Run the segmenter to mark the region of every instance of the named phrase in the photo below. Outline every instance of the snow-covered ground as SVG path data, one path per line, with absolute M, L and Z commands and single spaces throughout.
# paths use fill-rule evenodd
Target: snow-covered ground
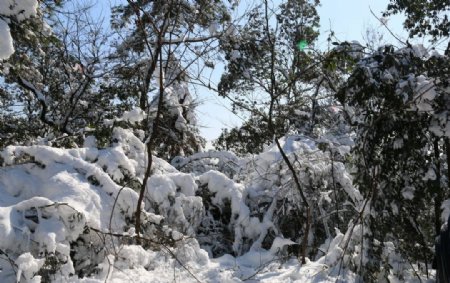
M 340 194 L 347 197 L 347 204 L 341 208 L 360 210 L 365 201 L 354 187 L 344 165 L 339 162 L 330 163 L 329 154 L 317 148 L 317 142 L 306 138 L 292 137 L 282 140 L 284 149 L 298 168 L 301 183 L 307 189 L 310 185 L 321 190 L 306 192 L 311 199 L 316 199 L 319 222 L 323 227 L 310 232 L 308 239 L 309 248 L 306 263 L 302 264 L 292 251 L 297 250 L 302 237 L 297 234 L 287 237 L 296 223 L 285 225 L 283 221 L 301 210 L 298 193 L 293 189 L 291 177 L 276 147 L 269 147 L 259 155 L 240 159 L 230 152 L 206 152 L 174 160 L 172 165 L 155 157 L 152 175 L 147 184 L 143 222 L 142 245 L 137 245 L 133 219 L 138 197 L 137 191 L 144 177 L 146 159 L 144 144 L 129 130 L 115 128 L 112 146 L 102 149 L 95 148 L 95 138 L 87 137 L 84 148 L 64 149 L 47 146 L 9 146 L 0 154 L 4 165 L 0 170 L 0 282 L 140 282 L 354 282 L 359 276 L 348 268 L 365 260 L 360 251 L 361 225 L 349 223 L 347 231 L 334 230 L 329 211 L 334 208 L 334 193 L 328 189 L 333 184 L 339 184 Z M 396 267 L 387 273 L 394 282 L 398 278 L 413 282 L 426 277 L 419 271 L 415 272 L 391 250 L 386 250 L 386 259 Z M 334 146 L 336 153 L 345 154 L 349 146 Z M 297 223 L 301 232 L 304 223 Z

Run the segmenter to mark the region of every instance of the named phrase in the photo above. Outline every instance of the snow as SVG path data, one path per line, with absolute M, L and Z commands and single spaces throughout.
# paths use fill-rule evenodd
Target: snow
M 155 156 L 152 175 L 148 180 L 144 206 L 142 235 L 154 242 L 146 246 L 138 245 L 132 240 L 136 235 L 132 220 L 136 207 L 138 195 L 127 180 L 133 179 L 140 189 L 146 165 L 145 145 L 132 131 L 117 127 L 113 131 L 114 143 L 103 149 L 95 148 L 95 138 L 87 137 L 83 148 L 68 149 L 45 146 L 8 146 L 0 153 L 4 164 L 0 170 L 0 250 L 5 251 L 14 263 L 0 260 L 0 282 L 14 282 L 19 276 L 23 282 L 43 282 L 48 279 L 43 271 L 49 268 L 44 262 L 47 256 L 54 256 L 58 267 L 50 276 L 53 282 L 196 282 L 280 282 L 352 282 L 358 279 L 357 275 L 346 267 L 359 264 L 361 257 L 361 225 L 349 224 L 349 230 L 342 234 L 338 229 L 327 231 L 315 260 L 307 259 L 305 264 L 301 264 L 296 257 L 288 256 L 288 248 L 298 248 L 303 238 L 285 238 L 278 222 L 281 216 L 297 212 L 300 203 L 297 193 L 284 184 L 289 184 L 291 176 L 275 145 L 267 147 L 265 152 L 255 156 L 240 158 L 228 152 L 206 152 L 187 157 L 178 157 L 171 165 Z M 316 189 L 308 192 L 310 198 L 317 197 L 323 224 L 327 226 L 330 210 L 335 204 L 335 193 L 330 186 L 339 184 L 340 193 L 347 196 L 348 208 L 361 209 L 362 197 L 342 163 L 335 161 L 332 168 L 329 153 L 318 150 L 317 141 L 304 136 L 289 136 L 280 140 L 288 158 L 299 160 L 301 167 L 297 167 L 302 186 L 307 187 L 312 183 Z M 385 256 L 401 263 L 396 274 L 403 274 L 407 268 L 393 250 L 388 249 Z M 331 145 L 336 154 L 348 154 L 348 146 Z M 155 245 L 163 239 L 169 242 Z M 109 231 L 119 236 L 108 236 Z M 310 234 L 310 240 L 317 236 Z M 224 169 L 225 174 L 216 169 Z M 334 179 L 329 178 L 333 171 Z M 84 277 L 78 275 L 83 271 Z
M 0 14 L 6 17 L 10 16 L 14 17 L 19 22 L 33 16 L 36 16 L 38 7 L 38 0 L 2 0 L 0 3 Z M 0 19 L 0 60 L 8 59 L 14 52 L 13 43 L 8 24 L 2 19 Z
M 33 278 L 34 274 L 42 267 L 45 261 L 44 259 L 36 259 L 29 253 L 24 253 L 17 258 L 15 262 L 18 267 L 17 278 L 17 282 L 20 282 L 22 276 L 29 282 L 28 280 Z M 34 279 L 36 279 L 35 283 L 36 282 L 40 282 L 40 281 L 37 275 Z
M 125 111 L 121 118 L 117 119 L 117 121 L 126 121 L 132 123 L 137 123 L 145 119 L 146 115 L 143 110 L 139 108 L 135 108 L 135 109 L 129 111 Z
M 414 91 L 415 93 L 413 101 L 414 101 L 414 105 L 412 109 L 425 112 L 433 112 L 433 107 L 431 103 L 437 95 L 435 87 L 433 82 L 422 75 L 416 77 L 416 87 Z
M 13 43 L 8 24 L 3 20 L 0 19 L 0 60 L 6 59 L 14 53 Z
M 146 118 L 151 126 L 160 97 L 156 96 L 150 103 L 148 115 L 138 107 L 125 112 L 121 116 L 105 122 L 111 129 L 110 143 L 100 149 L 94 136 L 86 135 L 81 148 L 58 148 L 41 145 L 4 147 L 0 155 L 0 282 L 303 282 L 362 282 L 358 274 L 372 260 L 367 239 L 373 234 L 365 220 L 374 212 L 370 199 L 365 199 L 353 182 L 354 169 L 346 163 L 354 143 L 352 134 L 338 136 L 328 132 L 318 137 L 289 134 L 278 139 L 284 154 L 274 142 L 258 154 L 239 157 L 230 152 L 209 151 L 174 158 L 170 163 L 154 156 L 149 179 L 144 178 L 148 162 L 144 131 L 132 129 Z M 370 83 L 394 84 L 398 96 L 408 110 L 431 115 L 430 132 L 437 136 L 450 136 L 450 120 L 447 112 L 439 114 L 435 107 L 443 96 L 439 82 L 425 73 L 402 76 L 394 66 L 375 75 L 384 65 L 370 59 L 368 64 L 358 63 Z M 174 58 L 161 78 L 153 77 L 165 89 L 162 97 L 170 122 L 163 121 L 163 132 L 181 144 L 189 141 L 197 120 L 191 106 L 195 103 L 184 76 L 190 76 Z M 409 282 L 426 281 L 424 271 L 400 255 L 393 240 L 389 237 L 372 242 L 381 249 L 380 279 Z M 37 16 L 39 2 L 35 0 L 1 0 L 0 8 L 0 60 L 8 59 L 15 51 L 8 18 L 18 23 L 28 18 Z M 335 50 L 345 51 L 357 61 L 365 56 L 365 47 L 356 41 L 341 43 Z M 429 54 L 423 46 L 418 45 L 396 51 L 394 55 L 428 58 Z M 330 111 L 337 116 L 345 109 L 359 122 L 367 118 L 356 107 L 330 106 Z M 138 236 L 134 222 L 139 194 L 144 186 L 142 212 L 142 228 Z M 414 200 L 416 188 L 407 182 L 400 195 L 406 200 Z M 408 137 L 395 137 L 391 147 L 399 150 L 408 145 Z M 231 61 L 239 61 L 242 55 L 239 44 L 235 43 L 229 55 Z M 23 84 L 35 90 L 38 100 L 45 102 L 52 98 L 32 86 L 31 79 Z M 214 37 L 221 27 L 213 21 L 204 31 Z M 306 262 L 302 264 L 296 256 L 305 241 Z M 434 167 L 422 175 L 425 181 L 437 179 Z M 237 35 L 236 26 L 224 27 L 224 34 L 230 37 Z M 450 213 L 450 200 L 442 204 L 444 222 Z M 393 203 L 386 203 L 396 215 L 402 208 Z M 308 118 L 310 113 L 296 109 L 296 116 Z M 44 34 L 51 34 L 51 28 L 43 22 Z M 246 68 L 242 75 L 248 79 L 253 74 Z M 74 64 L 73 71 L 80 71 L 80 65 Z M 288 77 L 287 69 L 279 69 L 281 73 Z M 88 101 L 80 100 L 80 104 L 87 106 Z M 5 75 L 10 68 L 5 64 Z M 185 155 L 186 149 L 176 154 Z M 313 223 L 309 223 L 311 210 Z M 91 133 L 87 127 L 85 134 Z
M 38 5 L 38 0 L 4 0 L 0 2 L 0 14 L 7 16 L 13 16 L 17 17 L 17 21 L 21 21 L 32 16 L 36 16 Z

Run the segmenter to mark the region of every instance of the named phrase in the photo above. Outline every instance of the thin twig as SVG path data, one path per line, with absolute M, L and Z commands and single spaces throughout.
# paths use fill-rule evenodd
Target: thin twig
M 371 8 L 370 6 L 369 9 L 372 15 L 383 25 L 394 38 L 404 45 L 408 45 L 397 36 L 393 33 L 391 29 L 387 26 L 386 22 L 382 20 L 377 16 L 376 15 Z
M 101 234 L 117 237 L 122 238 L 136 239 L 137 240 L 151 242 L 149 243 L 156 244 L 162 247 L 180 264 L 197 282 L 201 283 L 201 282 L 181 261 L 175 254 L 166 244 L 144 237 L 140 236 L 137 234 L 133 236 L 125 234 L 121 234 L 110 232 L 105 232 L 95 228 L 91 227 L 89 227 L 89 229 Z M 177 240 L 179 241 L 183 240 L 182 238 L 181 240 Z

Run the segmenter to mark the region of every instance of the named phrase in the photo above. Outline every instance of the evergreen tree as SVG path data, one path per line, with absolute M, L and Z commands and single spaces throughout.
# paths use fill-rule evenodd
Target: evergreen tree
M 364 221 L 367 225 L 366 235 L 369 239 L 367 248 L 371 259 L 362 272 L 367 280 L 377 280 L 388 275 L 388 268 L 383 268 L 382 253 L 385 243 L 394 242 L 403 256 L 412 261 L 421 261 L 427 264 L 431 264 L 434 235 L 440 231 L 441 221 L 441 208 L 444 198 L 448 193 L 448 174 L 443 170 L 446 165 L 441 152 L 448 149 L 442 137 L 447 136 L 448 118 L 447 110 L 443 109 L 443 101 L 447 101 L 448 91 L 440 86 L 442 75 L 433 71 L 440 57 L 429 56 L 424 48 L 420 46 L 408 47 L 397 50 L 391 46 L 385 46 L 363 60 L 358 64 L 346 85 L 337 96 L 345 106 L 349 121 L 356 133 L 354 156 L 357 167 L 355 182 L 366 197 L 370 212 Z
M 382 251 L 392 242 L 407 260 L 423 262 L 427 266 L 432 262 L 433 254 L 434 236 L 439 233 L 442 221 L 446 216 L 441 217 L 442 209 L 447 210 L 444 200 L 448 195 L 448 180 L 450 171 L 444 169 L 449 167 L 449 118 L 448 87 L 449 83 L 448 56 L 434 52 L 430 55 L 423 46 L 412 46 L 407 42 L 404 48 L 397 49 L 392 46 L 385 46 L 372 53 L 357 64 L 345 86 L 340 91 L 337 96 L 344 106 L 349 121 L 356 133 L 354 155 L 356 166 L 355 183 L 363 193 L 367 201 L 367 215 L 357 220 L 367 225 L 365 234 L 367 253 L 370 257 L 366 265 L 359 268 L 365 280 L 377 281 L 388 277 L 390 269 Z M 442 16 L 449 7 L 448 1 L 402 1 L 392 0 L 387 9 L 385 16 L 405 11 L 406 19 L 404 25 L 410 32 L 411 36 L 431 36 L 433 41 L 448 39 L 448 16 Z
M 113 16 L 112 25 L 120 35 L 115 45 L 115 52 L 111 55 L 112 60 L 111 64 L 115 70 L 109 83 L 104 86 L 105 91 L 116 93 L 121 105 L 128 110 L 137 106 L 149 115 L 141 126 L 147 136 L 155 135 L 155 148 L 158 156 L 169 159 L 178 154 L 191 154 L 200 149 L 204 141 L 199 137 L 194 116 L 195 103 L 188 88 L 187 82 L 196 79 L 199 75 L 198 69 L 203 69 L 206 63 L 213 61 L 212 52 L 217 46 L 217 41 L 230 19 L 229 12 L 230 6 L 221 1 L 187 1 L 174 0 L 170 1 L 130 1 L 125 5 L 116 6 L 113 10 Z M 156 129 L 158 134 L 152 129 L 156 120 L 160 120 Z
M 103 120 L 105 111 L 109 109 L 110 101 L 108 96 L 99 96 L 95 87 L 97 80 L 102 73 L 99 69 L 102 57 L 102 50 L 101 45 L 105 43 L 106 38 L 85 11 L 81 10 L 76 12 L 56 13 L 55 8 L 47 5 L 43 10 L 39 10 L 38 16 L 18 25 L 12 23 L 10 27 L 14 38 L 15 52 L 10 58 L 1 64 L 1 72 L 4 82 L 0 87 L 2 95 L 1 112 L 3 122 L 0 141 L 1 146 L 14 143 L 56 143 L 71 146 L 82 144 L 82 137 L 85 129 L 99 123 Z
M 214 142 L 215 149 L 221 150 L 232 151 L 239 155 L 254 154 L 262 152 L 264 148 L 264 145 L 268 145 L 271 141 L 271 135 L 268 131 L 268 121 L 263 119 L 255 114 L 249 118 L 239 127 L 235 127 L 229 130 L 228 129 L 224 129 L 219 137 Z M 282 136 L 287 130 L 281 119 L 274 122 L 276 131 L 278 136 Z
M 201 151 L 205 144 L 205 140 L 199 135 L 199 131 L 197 125 L 197 120 L 195 112 L 196 108 L 196 102 L 190 93 L 187 74 L 184 71 L 179 61 L 172 58 L 169 64 L 165 71 L 165 79 L 173 83 L 169 87 L 165 88 L 165 92 L 163 98 L 163 115 L 161 118 L 161 125 L 160 134 L 156 139 L 157 146 L 156 151 L 157 156 L 171 161 L 175 156 L 184 156 L 193 154 Z M 159 99 L 158 97 L 150 103 L 150 113 L 156 113 L 158 105 Z
M 216 143 L 219 148 L 227 148 L 240 153 L 251 148 L 253 153 L 258 152 L 273 141 L 273 137 L 280 137 L 289 132 L 317 137 L 321 131 L 321 127 L 330 123 L 330 106 L 334 105 L 333 99 L 328 99 L 329 95 L 338 84 L 332 70 L 325 65 L 327 54 L 313 49 L 318 35 L 319 19 L 316 8 L 320 1 L 289 0 L 281 3 L 276 9 L 267 1 L 248 12 L 248 19 L 236 34 L 232 34 L 222 42 L 222 47 L 226 55 L 227 65 L 219 85 L 219 94 L 231 100 L 234 112 L 244 112 L 249 119 L 242 126 L 222 134 Z M 271 130 L 269 119 L 274 124 Z M 254 135 L 252 139 L 247 138 L 249 134 Z M 273 108 L 271 112 L 271 101 Z
M 450 3 L 446 0 L 435 0 L 431 1 L 413 0 L 408 1 L 396 0 L 390 0 L 385 16 L 402 12 L 407 16 L 403 26 L 410 31 L 410 36 L 421 36 L 430 35 L 435 39 L 445 37 L 449 37 L 450 33 L 450 23 L 448 13 L 450 9 Z
M 137 234 L 141 233 L 141 222 L 142 206 L 149 178 L 152 173 L 153 157 L 153 152 L 160 148 L 171 151 L 159 155 L 170 158 L 175 154 L 184 152 L 180 149 L 189 148 L 196 148 L 202 143 L 195 134 L 188 139 L 183 139 L 189 135 L 180 133 L 186 130 L 183 115 L 176 115 L 175 123 L 166 117 L 171 117 L 171 105 L 175 98 L 175 103 L 184 103 L 186 96 L 186 90 L 169 97 L 171 88 L 175 84 L 171 91 L 178 91 L 177 82 L 185 80 L 183 76 L 188 74 L 191 66 L 208 59 L 207 55 L 214 47 L 213 41 L 219 37 L 217 26 L 221 24 L 226 24 L 229 20 L 229 8 L 223 1 L 185 0 L 173 0 L 169 1 L 155 0 L 136 1 L 128 0 L 126 5 L 117 6 L 114 10 L 113 26 L 120 34 L 120 40 L 116 45 L 116 53 L 112 56 L 118 60 L 114 63 L 118 68 L 118 77 L 124 76 L 133 78 L 133 85 L 122 84 L 123 80 L 113 81 L 118 86 L 117 90 L 132 88 L 128 93 L 132 95 L 124 97 L 146 114 L 146 118 L 142 121 L 141 128 L 146 145 L 147 161 L 145 173 L 140 190 L 135 216 L 135 225 Z M 184 147 L 176 144 L 184 141 L 191 143 Z M 178 136 L 169 135 L 178 130 Z M 194 106 L 189 103 L 183 106 Z M 176 126 L 172 131 L 171 126 Z

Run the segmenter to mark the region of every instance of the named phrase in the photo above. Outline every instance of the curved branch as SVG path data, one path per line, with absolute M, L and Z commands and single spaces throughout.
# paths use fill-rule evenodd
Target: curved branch
M 19 76 L 17 80 L 18 84 L 25 89 L 31 92 L 37 100 L 38 100 L 41 107 L 41 111 L 39 115 L 40 120 L 45 124 L 51 126 L 51 127 L 69 135 L 73 135 L 73 132 L 67 129 L 65 124 L 63 127 L 62 127 L 47 117 L 48 109 L 48 108 L 44 94 L 28 81 Z

